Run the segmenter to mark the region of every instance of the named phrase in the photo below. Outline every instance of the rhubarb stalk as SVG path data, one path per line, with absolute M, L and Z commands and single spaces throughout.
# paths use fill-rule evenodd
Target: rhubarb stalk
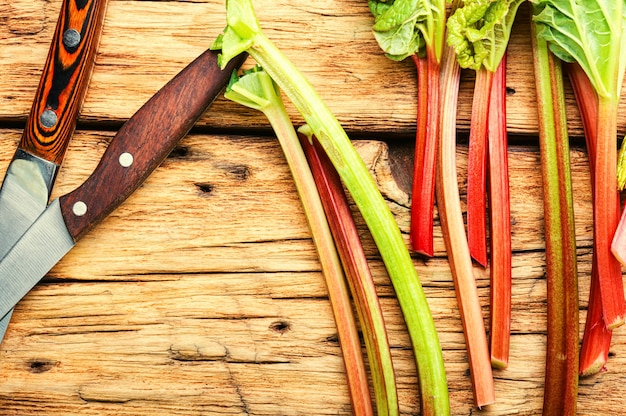
M 390 59 L 399 61 L 411 56 L 416 66 L 418 77 L 418 93 L 417 123 L 411 207 L 411 216 L 410 239 L 413 250 L 424 255 L 433 256 L 433 224 L 436 152 L 439 133 L 439 101 L 440 63 L 444 40 L 446 12 L 444 0 L 394 0 L 390 1 L 378 0 L 369 0 L 369 7 L 375 18 L 373 29 L 374 35 L 381 48 Z
M 487 254 L 486 231 L 487 227 L 486 214 L 486 198 L 488 130 L 493 72 L 482 67 L 476 71 L 476 75 L 471 112 L 468 157 L 467 190 L 467 227 L 468 241 L 471 257 L 484 267 L 487 267 Z
M 466 235 L 460 200 L 456 168 L 456 126 L 457 104 L 461 70 L 456 59 L 454 49 L 449 47 L 444 50 L 442 62 L 441 85 L 440 139 L 438 153 L 436 192 L 443 234 L 455 288 L 465 339 L 475 403 L 479 408 L 495 402 L 495 390 L 484 323 Z M 453 7 L 460 3 L 456 1 Z
M 544 193 L 544 222 L 546 253 L 547 310 L 547 336 L 543 415 L 575 415 L 578 389 L 578 302 L 577 264 L 572 187 L 570 170 L 569 149 L 562 72 L 560 62 L 548 49 L 545 40 L 537 37 L 534 22 L 531 27 L 537 93 L 542 176 Z
M 583 376 L 593 375 L 604 369 L 608 359 L 612 336 L 612 331 L 608 329 L 603 318 L 600 294 L 598 270 L 595 251 L 592 256 L 591 282 L 587 314 L 580 353 L 579 366 L 579 374 Z M 587 76 L 578 63 L 567 63 L 565 67 L 572 86 L 583 125 L 588 155 L 592 187 L 594 186 L 595 168 L 597 124 L 597 96 Z
M 373 279 L 349 205 L 339 176 L 318 141 L 312 134 L 307 125 L 298 128 L 298 136 L 312 172 L 331 231 L 333 235 L 360 321 L 370 365 L 377 405 L 378 415 L 398 415 L 399 411 L 395 377 L 391 355 L 385 324 Z
M 510 213 L 508 189 L 508 179 L 505 91 L 506 50 L 516 12 L 523 0 L 466 0 L 463 6 L 455 11 L 448 19 L 448 44 L 455 49 L 460 67 L 476 70 L 476 77 L 470 128 L 467 189 L 467 230 L 470 256 L 485 267 L 487 263 L 486 236 L 486 185 L 488 176 L 490 183 L 491 267 L 491 317 L 490 322 L 491 344 L 491 362 L 495 368 L 505 368 L 508 364 L 510 336 L 511 302 L 511 270 Z
M 593 193 L 594 215 L 594 245 L 598 270 L 599 288 L 603 317 L 609 330 L 623 325 L 626 308 L 620 263 L 613 254 L 611 244 L 619 222 L 619 215 L 616 170 L 617 148 L 617 117 L 619 100 L 626 62 L 626 37 L 622 34 L 626 13 L 626 6 L 623 1 L 591 0 L 576 2 L 569 0 L 532 0 L 536 12 L 533 18 L 537 25 L 538 36 L 547 41 L 551 51 L 564 62 L 577 62 L 586 73 L 598 97 L 595 169 Z
M 469 145 L 467 191 L 467 220 L 468 238 L 471 256 L 484 267 L 487 263 L 486 216 L 486 184 L 487 180 L 489 115 L 493 77 L 506 51 L 512 26 L 519 6 L 524 0 L 466 0 L 448 19 L 448 44 L 454 47 L 460 67 L 476 70 L 476 75 L 471 118 Z M 503 175 L 502 170 L 498 170 L 498 175 Z
M 491 255 L 490 274 L 490 350 L 492 366 L 496 368 L 505 368 L 508 364 L 510 341 L 512 281 L 512 259 L 510 209 L 507 148 L 508 140 L 506 126 L 506 89 L 505 85 L 506 71 L 506 53 L 494 75 L 490 100 L 488 143 L 490 233 L 490 251 Z
M 285 108 L 278 89 L 268 74 L 258 67 L 254 67 L 239 78 L 234 74 L 224 96 L 235 102 L 260 111 L 266 116 L 276 134 L 290 168 L 295 185 L 304 209 L 318 254 L 328 290 L 330 302 L 336 324 L 345 366 L 354 413 L 358 415 L 373 415 L 366 372 L 361 351 L 360 342 L 342 267 L 320 197 L 311 171 L 293 126 Z
M 326 152 L 359 210 L 377 246 L 387 270 L 403 313 L 412 344 L 418 370 L 422 415 L 449 414 L 450 406 L 443 358 L 439 339 L 426 298 L 414 265 L 395 219 L 367 168 L 340 124 L 305 77 L 263 33 L 250 0 L 226 0 L 227 27 L 212 47 L 222 49 L 221 64 L 225 63 L 244 50 L 270 75 L 299 111 Z

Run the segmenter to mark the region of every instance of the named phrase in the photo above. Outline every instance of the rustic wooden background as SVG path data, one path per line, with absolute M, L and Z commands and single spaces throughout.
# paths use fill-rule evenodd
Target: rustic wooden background
M 77 245 L 18 306 L 0 350 L 0 415 L 201 415 L 224 414 L 277 415 L 351 414 L 340 349 L 317 257 L 287 165 L 264 117 L 220 98 L 166 161 L 131 198 Z M 443 344 L 453 415 L 534 415 L 540 413 L 544 381 L 546 307 L 542 223 L 542 196 L 527 12 L 523 9 L 515 25 L 508 63 L 508 111 L 513 253 L 513 318 L 510 368 L 495 372 L 497 403 L 480 411 L 473 406 L 464 341 L 452 282 L 438 221 L 436 225 L 435 259 L 414 258 Z M 410 160 L 415 124 L 416 76 L 411 62 L 393 63 L 382 55 L 371 34 L 371 17 L 365 0 L 255 0 L 255 6 L 265 31 L 308 77 L 348 131 L 379 184 L 403 231 L 408 237 Z M 68 193 L 88 176 L 120 124 L 177 72 L 209 46 L 225 24 L 224 1 L 109 1 L 100 49 L 78 128 L 53 194 Z M 60 0 L 0 0 L 0 176 L 14 152 L 31 104 L 60 7 Z M 420 414 L 416 372 L 406 330 L 394 294 L 374 246 L 364 231 L 364 241 L 388 323 L 403 415 Z M 590 183 L 579 118 L 568 90 L 579 263 L 582 334 L 588 295 L 591 252 Z M 626 404 L 622 391 L 626 376 L 626 330 L 616 330 L 607 372 L 580 381 L 580 415 L 621 414 Z M 463 193 L 467 132 L 472 90 L 472 72 L 463 72 L 459 117 L 459 179 Z M 477 267 L 475 271 L 486 319 L 488 311 L 488 271 Z M 620 120 L 620 135 L 626 127 L 625 107 Z M 289 105 L 295 123 L 302 121 Z

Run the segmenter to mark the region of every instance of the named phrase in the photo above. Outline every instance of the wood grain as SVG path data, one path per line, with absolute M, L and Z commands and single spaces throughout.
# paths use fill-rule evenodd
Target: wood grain
M 213 135 L 191 134 L 131 198 L 89 234 L 51 271 L 50 275 L 17 306 L 11 326 L 0 349 L 0 407 L 8 414 L 39 414 L 137 415 L 155 413 L 183 415 L 218 414 L 351 414 L 335 327 L 317 257 L 286 163 L 274 138 L 249 135 Z M 513 231 L 513 314 L 510 368 L 495 372 L 497 403 L 481 411 L 486 415 L 537 415 L 542 405 L 546 315 L 543 241 L 537 148 L 515 146 L 510 149 Z M 435 244 L 439 255 L 432 260 L 414 259 L 442 339 L 454 416 L 474 413 L 463 334 L 451 278 L 438 225 Z M 387 321 L 403 414 L 419 414 L 415 368 L 407 334 L 390 282 L 361 221 L 357 217 Z M 626 367 L 623 331 L 617 330 L 607 372 L 581 382 L 580 414 L 591 415 L 617 411 L 623 399 L 618 393 Z M 82 182 L 96 164 L 113 132 L 80 131 L 72 144 L 54 193 L 66 193 Z M 388 147 L 378 140 L 362 140 L 354 143 L 374 175 L 407 237 L 408 218 L 407 195 L 394 182 Z M 581 326 L 584 322 L 590 270 L 590 205 L 588 197 L 577 199 L 576 212 L 580 267 Z M 577 195 L 588 195 L 585 152 L 572 150 L 574 187 Z M 474 268 L 486 319 L 488 310 L 488 270 Z M 11 149 L 1 148 L 1 169 L 7 165 Z M 460 172 L 466 161 L 466 148 L 461 146 L 458 153 Z M 18 130 L 4 130 L 2 135 L 17 142 Z
M 414 134 L 416 111 L 416 75 L 412 61 L 393 62 L 383 56 L 371 33 L 372 19 L 366 1 L 354 0 L 342 1 L 322 0 L 314 2 L 279 0 L 275 1 L 256 1 L 255 6 L 261 24 L 267 34 L 310 80 L 347 130 L 355 134 L 371 132 L 406 136 Z M 81 114 L 81 121 L 119 124 L 129 117 L 153 94 L 181 69 L 209 46 L 225 25 L 224 1 L 208 0 L 194 2 L 109 0 L 102 38 L 89 90 Z M 0 0 L 0 19 L 10 22 L 0 26 L 0 120 L 23 121 L 27 115 L 54 28 L 53 16 L 58 16 L 60 1 L 42 2 L 38 0 Z M 537 121 L 527 11 L 522 7 L 513 31 L 509 49 L 507 113 L 509 131 L 533 135 L 537 130 Z M 268 124 L 262 115 L 225 101 L 222 106 L 204 116 L 200 124 L 214 128 L 268 128 Z M 463 71 L 458 123 L 462 130 L 468 130 L 473 82 L 473 71 Z M 581 136 L 582 129 L 571 91 L 568 85 L 567 97 L 571 134 Z M 626 133 L 626 111 L 620 111 L 620 133 Z M 295 121 L 301 120 L 294 108 L 288 107 Z M 622 100 L 622 110 L 626 110 L 626 100 Z
M 286 163 L 264 117 L 219 98 L 198 124 L 137 192 L 87 235 L 17 307 L 0 350 L 0 415 L 37 415 L 324 415 L 351 414 L 340 348 L 317 255 Z M 507 100 L 510 137 L 509 153 L 513 263 L 512 334 L 510 368 L 494 372 L 497 403 L 480 411 L 473 406 L 465 343 L 438 217 L 435 221 L 435 258 L 414 258 L 440 336 L 447 371 L 453 415 L 535 415 L 541 412 L 544 381 L 546 311 L 542 195 L 527 15 L 522 14 L 514 28 L 508 61 Z M 411 62 L 393 63 L 382 56 L 371 34 L 369 9 L 364 1 L 254 0 L 262 26 L 311 81 L 350 133 L 408 241 L 409 211 L 408 181 L 415 119 L 415 74 Z M 207 48 L 224 26 L 223 1 L 150 1 L 110 0 L 93 76 L 80 117 L 79 127 L 59 174 L 53 197 L 72 191 L 90 175 L 120 125 L 175 74 Z M 35 91 L 60 7 L 60 0 L 0 0 L 0 178 L 17 147 Z M 420 414 L 416 371 L 406 329 L 393 290 L 371 238 L 357 214 L 356 218 L 387 321 L 403 416 Z M 586 153 L 578 138 L 582 132 L 572 93 L 567 90 L 578 251 L 582 333 L 589 291 L 592 238 L 591 194 Z M 606 372 L 580 382 L 579 415 L 621 414 L 626 404 L 622 392 L 626 363 L 626 337 L 622 329 L 616 331 Z M 458 176 L 464 210 L 467 154 L 466 139 L 474 74 L 463 71 L 459 107 Z M 488 320 L 489 270 L 474 267 L 484 316 Z M 626 133 L 625 101 L 621 103 L 620 134 Z M 287 107 L 297 124 L 300 120 L 292 106 Z

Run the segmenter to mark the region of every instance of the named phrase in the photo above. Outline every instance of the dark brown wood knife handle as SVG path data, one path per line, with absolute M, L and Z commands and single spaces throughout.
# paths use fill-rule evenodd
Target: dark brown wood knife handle
M 106 0 L 63 0 L 54 35 L 36 94 L 19 147 L 28 152 L 56 164 L 60 165 L 76 125 L 76 121 L 87 89 L 87 85 L 93 68 L 106 8 Z
M 217 62 L 218 52 L 208 50 L 197 58 L 170 81 L 136 112 L 121 128 L 112 140 L 92 175 L 76 190 L 60 198 L 61 210 L 69 232 L 76 241 L 117 207 L 140 186 L 149 175 L 168 155 L 210 105 L 227 84 L 233 71 L 241 65 L 247 56 L 241 55 L 231 61 L 225 70 L 220 70 Z

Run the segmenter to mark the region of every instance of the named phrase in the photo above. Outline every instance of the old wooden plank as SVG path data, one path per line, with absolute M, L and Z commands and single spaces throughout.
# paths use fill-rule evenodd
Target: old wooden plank
M 372 19 L 366 2 L 353 0 L 338 2 L 330 0 L 312 2 L 280 0 L 254 2 L 260 21 L 267 34 L 305 74 L 346 128 L 354 133 L 377 132 L 412 135 L 415 127 L 416 107 L 416 74 L 411 60 L 400 63 L 392 62 L 383 56 L 371 33 Z M 199 2 L 110 0 L 102 40 L 81 120 L 85 122 L 105 122 L 118 124 L 132 115 L 136 109 L 176 73 L 211 44 L 226 24 L 223 1 L 209 0 Z M 44 2 L 38 0 L 0 1 L 0 32 L 0 120 L 23 121 L 28 113 L 47 51 L 60 4 L 59 0 Z M 527 11 L 523 7 L 514 28 L 509 51 L 507 112 L 510 131 L 527 134 L 537 132 L 536 110 Z M 199 123 L 210 127 L 253 128 L 269 128 L 264 116 L 220 99 Z M 473 85 L 473 72 L 463 71 L 458 121 L 462 130 L 468 129 Z M 577 135 L 583 134 L 571 92 L 568 88 L 567 95 L 571 133 Z M 626 132 L 626 111 L 621 111 L 620 132 Z M 287 104 L 292 117 L 299 123 L 301 118 L 292 106 Z M 622 102 L 622 110 L 626 110 L 626 101 Z
M 53 270 L 47 278 L 18 305 L 6 339 L 0 347 L 0 406 L 6 414 L 91 415 L 159 413 L 177 415 L 214 414 L 350 414 L 350 410 L 339 347 L 317 258 L 290 175 L 276 140 L 271 137 L 193 134 L 184 139 L 178 148 L 131 198 L 84 239 Z M 482 411 L 485 415 L 537 414 L 541 408 L 545 344 L 545 288 L 540 185 L 537 148 L 513 146 L 510 150 L 514 249 L 512 347 L 510 369 L 495 372 L 498 403 Z M 438 232 L 438 258 L 414 258 L 440 335 L 455 416 L 474 413 L 464 340 L 450 273 Z M 404 322 L 388 278 L 366 231 L 362 231 L 390 334 L 403 414 L 416 414 L 419 410 L 415 369 Z M 581 415 L 605 414 L 624 405 L 618 394 L 626 367 L 624 331 L 617 330 L 608 371 L 581 383 Z M 364 140 L 355 142 L 405 233 L 408 225 L 408 197 L 395 180 L 401 174 L 392 170 L 394 154 L 380 141 Z M 106 131 L 79 131 L 71 146 L 54 195 L 70 191 L 90 173 L 114 133 Z M 585 153 L 576 148 L 572 152 L 579 244 L 582 326 L 588 292 L 590 268 L 590 213 Z M 19 130 L 2 129 L 7 145 L 0 147 L 0 176 L 4 172 L 19 138 Z M 488 316 L 488 270 L 474 269 L 487 323 Z M 461 145 L 458 155 L 461 189 L 467 150 Z

